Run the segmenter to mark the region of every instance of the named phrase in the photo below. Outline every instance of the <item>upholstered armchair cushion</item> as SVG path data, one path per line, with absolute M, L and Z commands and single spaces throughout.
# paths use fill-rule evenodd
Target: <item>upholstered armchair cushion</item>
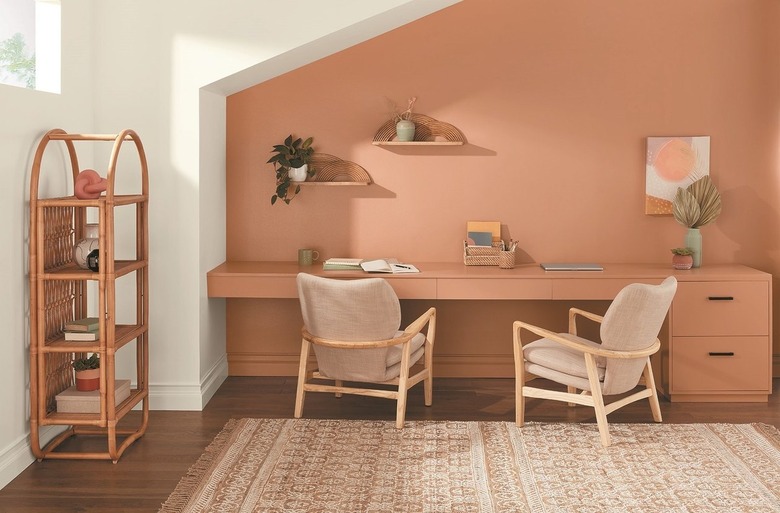
M 545 378 L 583 390 L 590 390 L 584 354 L 583 352 L 567 347 L 545 337 L 524 346 L 525 366 L 527 371 L 537 376 Z M 592 341 L 567 333 L 557 333 L 563 338 L 591 347 L 598 347 L 601 345 Z M 596 358 L 599 381 L 603 381 L 605 373 L 605 358 L 600 356 Z
M 397 345 L 384 348 L 356 349 L 342 349 L 314 345 L 314 349 L 321 374 L 330 378 L 348 381 L 357 381 L 378 382 L 385 381 L 400 376 L 400 365 L 402 353 L 402 345 Z M 411 352 L 410 365 L 416 363 L 424 353 L 425 334 L 418 334 L 411 340 Z M 399 330 L 393 338 L 400 336 L 403 332 Z

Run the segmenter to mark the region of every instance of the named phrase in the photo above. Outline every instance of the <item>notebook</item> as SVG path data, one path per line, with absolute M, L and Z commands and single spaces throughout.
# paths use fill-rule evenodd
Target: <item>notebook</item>
M 546 271 L 603 271 L 603 267 L 601 265 L 592 263 L 541 263 L 540 266 Z

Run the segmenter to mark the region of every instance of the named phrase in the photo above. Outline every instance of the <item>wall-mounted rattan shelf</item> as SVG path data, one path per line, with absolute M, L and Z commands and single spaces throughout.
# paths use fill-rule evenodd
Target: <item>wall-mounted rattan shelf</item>
M 363 167 L 353 162 L 345 160 L 335 156 L 323 153 L 313 153 L 309 165 L 314 169 L 315 175 L 304 182 L 294 182 L 299 185 L 327 185 L 334 186 L 357 185 L 368 185 L 372 183 L 371 177 Z
M 149 418 L 148 263 L 148 170 L 143 145 L 135 131 L 125 130 L 118 134 L 69 134 L 58 128 L 45 133 L 38 146 L 31 171 L 30 197 L 29 275 L 30 279 L 30 342 L 31 450 L 38 459 L 97 459 L 117 461 L 128 447 L 145 433 Z M 107 190 L 97 199 L 80 199 L 73 195 L 49 198 L 39 198 L 43 158 L 48 146 L 63 145 L 68 153 L 73 184 L 80 170 L 75 146 L 96 141 L 114 142 L 107 168 Z M 98 352 L 100 359 L 99 413 L 65 413 L 57 411 L 57 395 L 75 384 L 71 361 Z M 123 145 L 136 147 L 140 177 L 139 191 L 132 194 L 115 195 L 115 173 L 120 149 Z M 73 261 L 73 246 L 84 237 L 88 213 L 97 218 L 99 247 L 99 271 L 81 269 Z M 135 352 L 136 385 L 127 398 L 116 404 L 116 352 L 124 347 Z M 135 231 L 119 237 L 123 247 L 134 245 L 136 255 L 128 255 L 130 259 L 116 259 L 114 213 L 117 208 L 134 209 Z M 116 324 L 117 280 L 135 281 L 135 320 L 130 324 Z M 86 342 L 64 340 L 64 325 L 70 321 L 89 316 L 100 318 L 98 340 Z M 91 452 L 80 450 L 57 450 L 70 436 L 97 435 L 105 439 L 105 449 Z M 67 426 L 65 430 L 42 447 L 40 428 L 47 425 Z M 142 403 L 140 418 L 133 426 L 119 428 L 118 424 L 133 408 Z M 123 295 L 131 288 L 122 286 Z
M 378 146 L 460 146 L 465 143 L 461 141 L 410 141 L 406 142 L 402 141 L 373 141 L 372 144 Z
M 456 146 L 465 144 L 465 138 L 461 131 L 452 125 L 421 114 L 412 114 L 411 119 L 415 124 L 415 136 L 413 141 L 401 141 L 393 140 L 396 136 L 396 124 L 395 120 L 389 120 L 381 126 L 375 135 L 372 144 L 379 146 Z

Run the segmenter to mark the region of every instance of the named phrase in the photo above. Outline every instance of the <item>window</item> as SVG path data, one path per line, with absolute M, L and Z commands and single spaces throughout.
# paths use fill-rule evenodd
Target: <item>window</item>
M 51 92 L 60 93 L 60 0 L 3 0 L 0 4 L 0 83 Z

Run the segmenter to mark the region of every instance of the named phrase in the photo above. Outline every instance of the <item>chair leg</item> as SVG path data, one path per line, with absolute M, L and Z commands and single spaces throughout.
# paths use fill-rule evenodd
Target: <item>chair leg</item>
M 662 422 L 662 417 L 659 400 L 658 399 L 656 386 L 651 365 L 650 357 L 649 356 L 643 374 L 645 382 L 645 386 L 651 390 L 651 394 L 649 398 L 650 405 L 653 417 L 655 422 Z
M 570 394 L 577 394 L 577 388 L 572 386 L 567 386 L 567 392 Z M 577 403 L 569 402 L 566 404 L 570 407 L 573 407 L 577 405 L 575 404 Z
M 432 404 L 433 380 L 432 365 L 432 347 L 426 347 L 424 354 L 424 364 L 427 371 L 427 376 L 424 380 L 424 402 L 425 406 L 431 406 Z M 426 345 L 430 345 L 429 344 L 426 340 Z
M 525 380 L 524 356 L 522 348 L 522 344 L 519 333 L 520 329 L 519 325 L 516 321 L 513 327 L 513 346 L 515 369 L 515 391 L 516 413 L 516 425 L 523 428 L 524 420 L 525 398 L 523 392 Z
M 589 383 L 591 387 L 591 395 L 593 400 L 596 419 L 600 435 L 601 442 L 604 447 L 608 447 L 611 442 L 604 403 L 594 357 L 590 354 L 585 353 L 585 357 Z
M 410 352 L 410 345 L 407 341 L 403 347 L 401 362 L 401 367 L 398 385 L 397 402 L 396 428 L 400 429 L 404 427 L 406 404 L 407 400 Z
M 303 339 L 302 342 L 301 353 L 299 365 L 298 380 L 294 416 L 296 418 L 301 418 L 304 404 L 305 389 L 304 391 L 307 373 L 308 359 L 311 345 L 307 340 Z
M 334 380 L 334 385 L 338 387 L 344 386 L 343 385 L 343 381 L 341 380 Z M 336 398 L 341 398 L 343 394 L 340 392 L 336 392 L 335 395 Z

